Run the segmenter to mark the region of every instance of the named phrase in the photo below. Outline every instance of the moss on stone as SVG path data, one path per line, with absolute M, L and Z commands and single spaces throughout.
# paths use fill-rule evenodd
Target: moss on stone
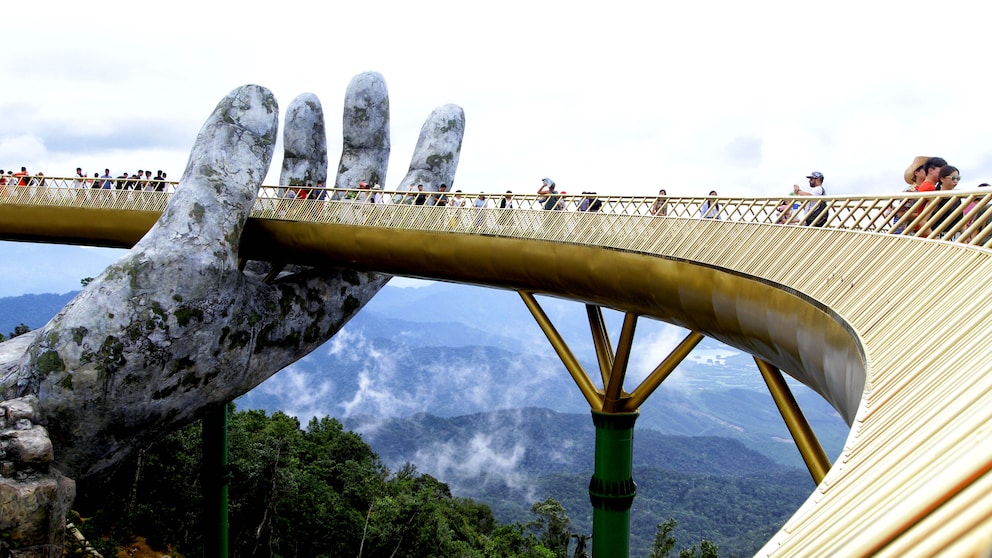
M 361 308 L 362 304 L 360 300 L 352 295 L 348 295 L 343 301 L 341 306 L 342 310 L 344 316 L 349 316 L 356 312 Z
M 47 333 L 45 338 L 45 342 L 50 346 L 56 346 L 59 342 L 60 336 L 57 330 L 52 330 Z
M 450 164 L 453 160 L 453 153 L 448 153 L 444 155 L 433 154 L 428 157 L 426 162 L 430 169 L 435 170 L 439 168 L 445 164 Z
M 203 205 L 199 203 L 194 203 L 189 215 L 193 220 L 196 224 L 201 224 L 205 213 L 205 209 Z
M 124 262 L 112 265 L 106 270 L 107 278 L 112 281 L 119 281 L 120 279 L 127 278 L 128 283 L 132 289 L 136 289 L 138 284 L 137 278 L 139 265 L 136 258 L 132 258 Z M 110 318 L 114 317 L 111 313 Z
M 228 337 L 228 349 L 242 349 L 248 345 L 251 340 L 251 334 L 247 331 L 238 331 L 231 333 Z
M 264 101 L 263 105 L 269 113 L 278 113 L 278 104 L 276 100 L 273 96 L 269 95 L 264 97 Z
M 178 323 L 181 327 L 185 327 L 189 324 L 191 320 L 195 319 L 199 322 L 203 323 L 203 311 L 197 308 L 180 307 L 175 310 L 174 315 Z
M 108 336 L 102 344 L 98 352 L 100 359 L 100 364 L 101 370 L 105 373 L 109 373 L 122 367 L 126 362 L 124 355 L 124 345 L 118 337 L 114 336 Z
M 88 332 L 88 328 L 80 326 L 72 329 L 72 337 L 77 346 L 82 345 L 83 340 Z
M 369 110 L 363 107 L 353 107 L 351 111 L 351 126 L 365 129 L 370 121 Z M 371 104 L 367 99 L 365 104 Z
M 322 329 L 319 325 L 320 320 L 315 320 L 311 325 L 307 327 L 303 334 L 303 341 L 308 344 L 318 342 L 322 337 Z
M 39 372 L 43 377 L 47 376 L 53 373 L 60 373 L 66 370 L 65 364 L 60 355 L 55 350 L 49 350 L 40 354 L 36 360 L 36 365 Z
M 269 324 L 260 331 L 256 341 L 256 345 L 253 350 L 254 353 L 261 353 L 270 348 L 287 349 L 296 349 L 300 346 L 301 334 L 295 330 L 290 330 L 285 336 L 275 336 L 275 325 Z

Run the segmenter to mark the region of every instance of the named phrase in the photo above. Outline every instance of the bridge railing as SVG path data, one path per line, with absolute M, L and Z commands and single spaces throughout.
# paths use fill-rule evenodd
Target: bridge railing
M 605 230 L 627 235 L 641 231 L 647 219 L 707 219 L 786 226 L 813 226 L 870 232 L 905 235 L 992 247 L 992 208 L 992 190 L 904 193 L 882 196 L 789 196 L 781 198 L 713 197 L 656 197 L 556 194 L 550 197 L 537 195 L 399 191 L 262 186 L 251 216 L 266 219 L 334 223 L 375 227 L 409 228 L 482 234 L 508 234 L 573 242 L 594 229 L 599 237 Z M 133 181 L 69 178 L 28 177 L 26 185 L 10 184 L 0 185 L 0 203 L 141 211 L 162 211 L 177 186 L 174 182 L 138 181 L 139 190 L 125 188 Z M 510 205 L 506 208 L 499 207 L 504 200 Z

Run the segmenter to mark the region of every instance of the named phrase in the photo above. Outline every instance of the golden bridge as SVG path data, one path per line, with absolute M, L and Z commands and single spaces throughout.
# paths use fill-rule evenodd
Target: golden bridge
M 281 188 L 263 186 L 242 239 L 240 257 L 286 264 L 347 266 L 386 273 L 519 291 L 595 414 L 632 414 L 705 335 L 753 355 L 817 484 L 815 491 L 759 553 L 763 556 L 989 556 L 992 551 L 992 355 L 992 251 L 984 247 L 992 238 L 983 213 L 992 200 L 987 191 L 941 193 L 953 202 L 937 208 L 936 198 L 917 193 L 886 197 L 826 197 L 829 215 L 824 227 L 802 226 L 802 206 L 811 198 L 668 198 L 664 217 L 649 214 L 655 199 L 599 196 L 603 206 L 597 212 L 579 211 L 585 196 L 562 196 L 560 210 L 546 210 L 534 196 L 514 196 L 512 209 L 499 209 L 497 200 L 466 193 L 467 207 L 411 204 L 410 192 L 386 192 L 381 203 L 369 203 L 369 191 L 332 190 L 326 199 L 286 199 Z M 0 187 L 0 239 L 130 248 L 151 227 L 169 200 L 169 192 L 88 188 L 69 179 L 46 179 L 45 185 Z M 624 388 L 624 376 L 637 320 L 643 316 L 674 324 L 692 333 L 636 387 Z M 781 377 L 783 371 L 825 397 L 852 428 L 845 446 L 833 464 L 828 461 Z M 535 293 L 585 302 L 600 369 L 591 373 L 583 369 L 541 309 Z M 600 311 L 605 306 L 626 313 L 616 348 L 611 345 Z M 720 206 L 714 219 L 701 219 L 703 204 Z

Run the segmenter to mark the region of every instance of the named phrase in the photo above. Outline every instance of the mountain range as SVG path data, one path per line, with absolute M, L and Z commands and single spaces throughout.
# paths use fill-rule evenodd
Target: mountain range
M 537 407 L 563 413 L 589 414 L 589 406 L 518 295 L 514 292 L 434 281 L 418 288 L 386 286 L 333 338 L 311 354 L 283 370 L 235 402 L 240 407 L 287 412 L 305 423 L 311 416 L 401 418 L 423 413 L 447 418 L 497 410 Z M 782 464 L 803 468 L 799 453 L 761 378 L 751 356 L 706 338 L 642 406 L 636 428 L 683 436 L 718 436 L 734 439 Z M 643 318 L 638 321 L 627 377 L 627 390 L 644 378 L 688 332 L 658 321 Z M 597 370 L 584 304 L 541 296 L 539 302 L 586 371 Z M 7 333 L 23 322 L 33 329 L 43 326 L 75 293 L 0 297 L 0 332 Z M 791 389 L 829 456 L 837 456 L 850 429 L 818 394 L 789 379 Z M 623 314 L 604 309 L 605 320 L 612 336 L 618 335 Z
M 362 436 L 392 471 L 410 464 L 450 485 L 454 494 L 489 503 L 500 520 L 527 522 L 530 503 L 551 496 L 564 503 L 577 532 L 592 532 L 587 487 L 593 464 L 595 436 L 589 406 L 516 292 L 437 282 L 414 288 L 386 287 L 329 342 L 235 401 L 237 406 L 295 415 L 304 424 L 312 417 L 332 416 Z M 632 555 L 646 555 L 657 524 L 672 516 L 680 523 L 676 536 L 689 544 L 704 537 L 735 553 L 752 554 L 808 496 L 814 485 L 750 355 L 706 338 L 642 406 L 635 428 L 634 475 L 639 487 L 632 514 Z M 627 390 L 646 376 L 688 332 L 651 319 L 639 319 L 628 372 Z M 584 304 L 541 296 L 540 304 L 585 370 L 597 370 Z M 8 332 L 22 322 L 33 329 L 43 326 L 75 293 L 0 298 L 0 332 Z M 849 430 L 836 412 L 816 394 L 790 378 L 790 386 L 829 456 L 838 455 Z M 614 337 L 624 317 L 619 312 L 603 310 L 608 329 Z

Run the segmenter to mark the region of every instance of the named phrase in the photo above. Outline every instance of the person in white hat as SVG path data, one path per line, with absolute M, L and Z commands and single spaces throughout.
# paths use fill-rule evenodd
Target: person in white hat
M 826 222 L 828 218 L 828 214 L 825 201 L 818 201 L 812 200 L 806 203 L 804 224 L 808 226 L 822 227 Z M 800 196 L 825 196 L 825 190 L 823 186 L 824 176 L 820 171 L 815 171 L 806 177 L 809 181 L 809 190 L 802 189 L 797 183 L 793 186 L 794 194 Z

